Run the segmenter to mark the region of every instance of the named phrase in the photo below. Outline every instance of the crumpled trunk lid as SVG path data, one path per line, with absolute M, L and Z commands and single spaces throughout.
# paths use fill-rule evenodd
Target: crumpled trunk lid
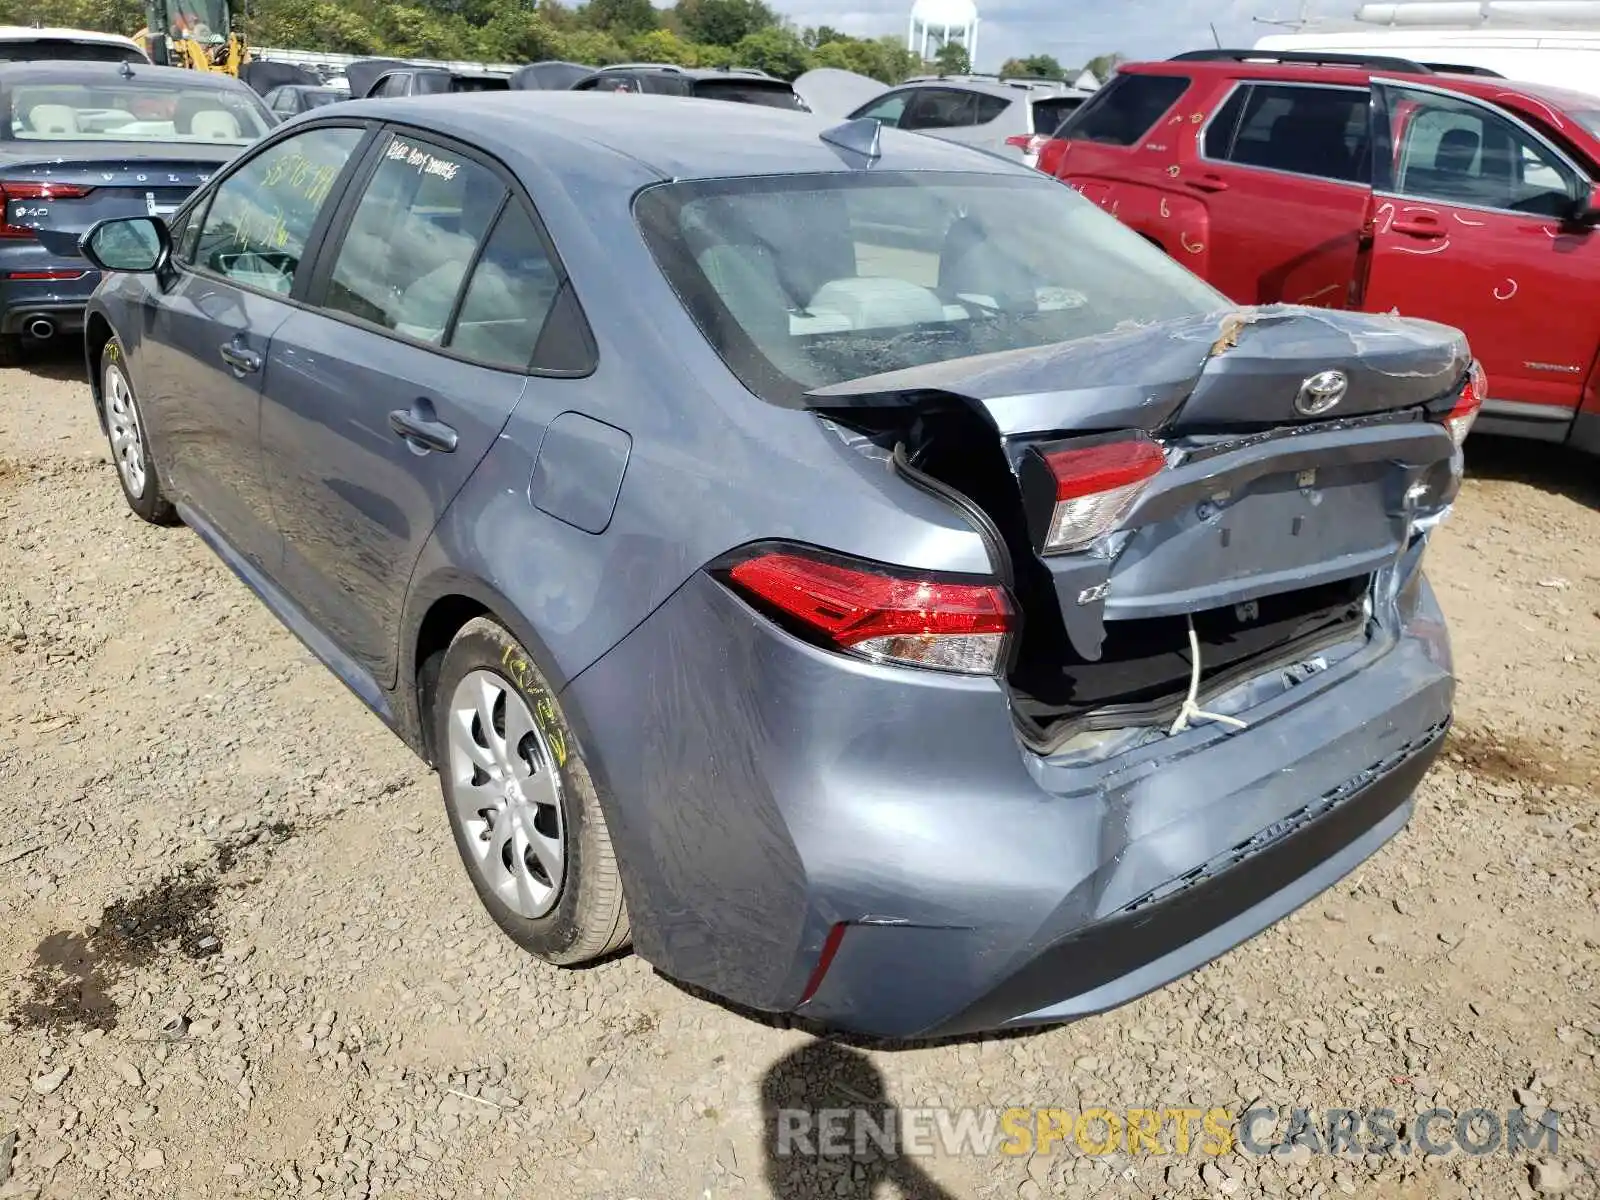
M 1118 648 L 1178 637 L 1191 619 L 1215 633 L 1218 659 L 1233 662 L 1265 611 L 1288 629 L 1309 629 L 1348 609 L 1350 580 L 1358 585 L 1401 556 L 1411 543 L 1416 521 L 1448 506 L 1459 483 L 1459 456 L 1440 419 L 1455 404 L 1472 362 L 1464 336 L 1442 325 L 1390 317 L 1274 305 L 1127 329 L 1080 341 L 919 367 L 819 390 L 809 400 L 843 419 L 883 424 L 887 411 L 905 405 L 925 415 L 908 429 L 924 469 L 977 501 L 1002 531 L 1027 621 L 1022 658 L 1058 658 L 1060 667 L 1020 662 L 1032 693 L 1108 694 L 1103 680 L 1086 689 L 1087 667 Z M 1045 553 L 1042 530 L 1058 497 L 1042 456 L 1087 437 L 1134 430 L 1156 440 L 1166 460 L 1115 528 L 1074 553 Z M 1009 491 L 969 469 L 980 422 L 998 433 Z M 966 408 L 965 452 L 939 433 L 938 413 Z M 1306 612 L 1284 610 L 1284 597 L 1302 597 Z
M 1172 434 L 1258 430 L 1393 411 L 1427 404 L 1458 386 L 1471 361 L 1465 336 L 1450 327 L 1416 319 L 1279 305 L 1241 309 L 1143 326 L 1131 326 L 1075 341 L 946 361 L 862 378 L 811 391 L 810 407 L 833 410 L 902 405 L 941 391 L 978 404 L 1005 438 L 1129 428 Z M 1339 403 L 1329 411 L 1306 413 L 1294 404 L 1304 381 L 1326 371 L 1343 371 L 1349 384 Z

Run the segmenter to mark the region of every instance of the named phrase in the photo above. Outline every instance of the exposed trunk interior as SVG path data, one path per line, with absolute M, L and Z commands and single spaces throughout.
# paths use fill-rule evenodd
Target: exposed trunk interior
M 994 429 L 983 415 L 957 399 L 930 400 L 913 413 L 902 409 L 855 410 L 835 414 L 888 450 L 897 447 L 911 474 L 923 476 L 971 501 L 987 520 L 1001 548 L 1002 576 L 1018 601 L 1023 620 L 1007 676 L 1013 710 L 1026 738 L 1037 745 L 1054 742 L 1071 729 L 1165 724 L 1171 721 L 1186 695 L 1192 675 L 1187 619 L 1176 615 L 1106 621 L 1100 656 L 1091 660 L 1076 649 L 1067 633 L 1054 576 L 1033 548 L 1018 484 Z M 1364 573 L 1326 583 L 1262 596 L 1246 602 L 1191 612 L 1201 649 L 1202 688 L 1310 657 L 1327 645 L 1363 634 L 1371 575 Z
M 1459 332 L 1423 322 L 1279 306 L 1200 316 L 1068 342 L 914 367 L 812 391 L 809 406 L 870 438 L 905 476 L 965 508 L 987 535 L 1001 581 L 1012 590 L 1023 616 L 1006 679 L 1024 740 L 1046 750 L 1083 730 L 1170 723 L 1181 709 L 1194 675 L 1190 622 L 1199 645 L 1201 692 L 1307 661 L 1323 649 L 1367 633 L 1374 577 L 1406 549 L 1415 520 L 1443 511 L 1460 485 L 1454 446 L 1442 423 L 1466 382 L 1471 357 Z M 1044 548 L 1058 497 L 1071 494 L 1072 468 L 1059 478 L 1043 456 L 1127 436 L 1131 430 L 1158 440 L 1163 460 L 1127 510 L 1075 548 L 1070 537 L 1051 553 Z M 1314 403 L 1313 385 L 1331 388 L 1332 400 Z

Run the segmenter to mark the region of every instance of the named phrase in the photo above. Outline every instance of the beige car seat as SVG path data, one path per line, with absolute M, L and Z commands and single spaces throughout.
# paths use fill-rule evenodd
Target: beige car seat
M 233 115 L 219 108 L 195 112 L 191 118 L 190 129 L 192 136 L 202 139 L 231 141 L 241 139 L 241 133 L 239 124 Z
M 44 134 L 71 135 L 80 132 L 75 111 L 70 106 L 55 104 L 40 104 L 31 108 L 28 113 L 29 123 L 33 132 Z

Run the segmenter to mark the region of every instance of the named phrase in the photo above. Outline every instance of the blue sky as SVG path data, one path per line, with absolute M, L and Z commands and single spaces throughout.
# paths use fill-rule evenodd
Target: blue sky
M 1066 67 L 1078 66 L 1098 53 L 1121 51 L 1133 57 L 1154 57 L 1213 45 L 1208 22 L 1214 22 L 1225 44 L 1248 46 L 1271 30 L 1251 21 L 1256 16 L 1296 16 L 1301 0 L 1216 0 L 1203 4 L 1190 0 L 979 0 L 978 70 L 996 70 L 1004 58 L 1037 52 L 1054 54 Z M 778 0 L 773 5 L 800 27 L 824 24 L 858 36 L 905 31 L 911 0 Z M 1336 6 L 1341 14 L 1356 7 L 1352 0 Z M 1325 3 L 1312 10 L 1336 11 Z

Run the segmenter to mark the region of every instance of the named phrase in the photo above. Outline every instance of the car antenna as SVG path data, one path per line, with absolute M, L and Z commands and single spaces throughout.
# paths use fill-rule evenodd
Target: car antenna
M 830 145 L 862 157 L 866 160 L 863 166 L 869 166 L 881 157 L 881 123 L 874 118 L 860 117 L 830 128 L 820 133 L 821 140 Z

